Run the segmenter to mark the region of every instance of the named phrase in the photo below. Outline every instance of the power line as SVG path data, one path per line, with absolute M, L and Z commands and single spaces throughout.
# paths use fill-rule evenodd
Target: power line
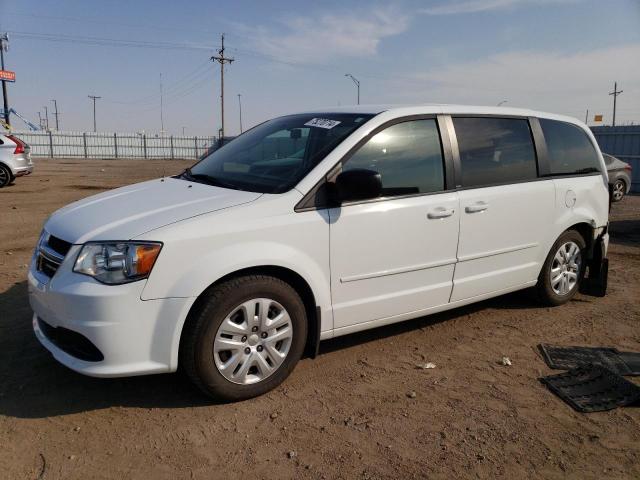
M 178 94 L 190 88 L 193 83 L 194 82 L 206 77 L 208 78 L 208 71 L 212 64 L 208 61 L 206 63 L 202 64 L 186 75 L 168 84 L 168 86 L 163 85 L 164 98 L 170 98 L 173 94 Z M 158 93 L 154 93 L 137 98 L 125 101 L 117 100 L 111 100 L 105 99 L 105 101 L 109 103 L 120 104 L 129 106 L 136 104 L 143 106 L 156 105 L 159 97 Z
M 78 43 L 84 43 L 90 45 L 110 46 L 133 47 L 146 48 L 169 49 L 202 50 L 213 50 L 215 46 L 199 44 L 180 43 L 168 42 L 158 42 L 115 39 L 111 38 L 79 36 L 30 32 L 10 31 L 9 33 L 18 38 L 22 38 L 52 41 Z

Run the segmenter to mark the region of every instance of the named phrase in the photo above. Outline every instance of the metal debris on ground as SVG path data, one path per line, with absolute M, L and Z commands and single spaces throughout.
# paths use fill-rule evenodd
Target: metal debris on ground
M 416 368 L 421 369 L 434 369 L 436 368 L 436 364 L 431 362 L 426 362 L 428 363 L 422 363 L 416 364 Z

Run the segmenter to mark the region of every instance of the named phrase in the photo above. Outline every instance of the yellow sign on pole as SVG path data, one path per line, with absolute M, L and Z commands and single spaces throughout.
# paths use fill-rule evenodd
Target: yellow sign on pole
M 597 114 L 595 115 L 594 116 L 594 122 L 602 122 L 603 120 L 603 115 L 601 114 Z

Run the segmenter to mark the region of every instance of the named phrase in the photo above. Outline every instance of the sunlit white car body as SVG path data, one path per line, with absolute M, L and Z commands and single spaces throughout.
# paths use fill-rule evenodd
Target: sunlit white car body
M 597 145 L 590 131 L 574 119 L 520 109 L 436 105 L 417 107 L 360 107 L 347 110 L 377 114 L 339 145 L 290 191 L 280 194 L 264 194 L 225 189 L 172 178 L 158 179 L 107 192 L 69 205 L 53 214 L 44 227 L 46 233 L 73 244 L 52 279 L 37 270 L 37 251 L 28 274 L 34 329 L 39 340 L 60 362 L 77 371 L 94 376 L 119 376 L 176 371 L 182 326 L 197 297 L 217 280 L 246 268 L 276 267 L 293 272 L 309 286 L 319 313 L 320 339 L 324 339 L 437 312 L 535 285 L 543 262 L 554 242 L 563 231 L 576 224 L 587 225 L 592 236 L 607 239 L 608 199 L 606 170 L 598 149 L 602 173 L 563 178 L 551 177 L 530 182 L 479 188 L 456 188 L 440 193 L 320 209 L 295 208 L 301 201 L 344 155 L 380 125 L 398 118 L 419 115 L 487 115 L 548 118 L 576 124 Z M 82 244 L 89 241 L 130 239 L 163 242 L 162 250 L 148 280 L 112 287 L 71 271 Z M 63 327 L 87 337 L 104 355 L 103 361 L 84 361 L 63 351 L 40 330 L 38 316 L 53 327 Z M 452 210 L 448 217 L 430 218 L 432 212 Z M 489 207 L 474 216 L 472 210 L 483 203 Z

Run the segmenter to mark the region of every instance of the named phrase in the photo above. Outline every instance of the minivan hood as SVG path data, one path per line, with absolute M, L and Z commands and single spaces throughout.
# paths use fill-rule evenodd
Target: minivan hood
M 46 223 L 45 228 L 49 233 L 68 242 L 79 244 L 89 241 L 112 240 L 128 240 L 154 229 L 192 217 L 254 201 L 262 195 L 258 193 L 227 189 L 173 178 L 163 178 L 144 182 L 108 191 L 73 203 L 55 212 Z

